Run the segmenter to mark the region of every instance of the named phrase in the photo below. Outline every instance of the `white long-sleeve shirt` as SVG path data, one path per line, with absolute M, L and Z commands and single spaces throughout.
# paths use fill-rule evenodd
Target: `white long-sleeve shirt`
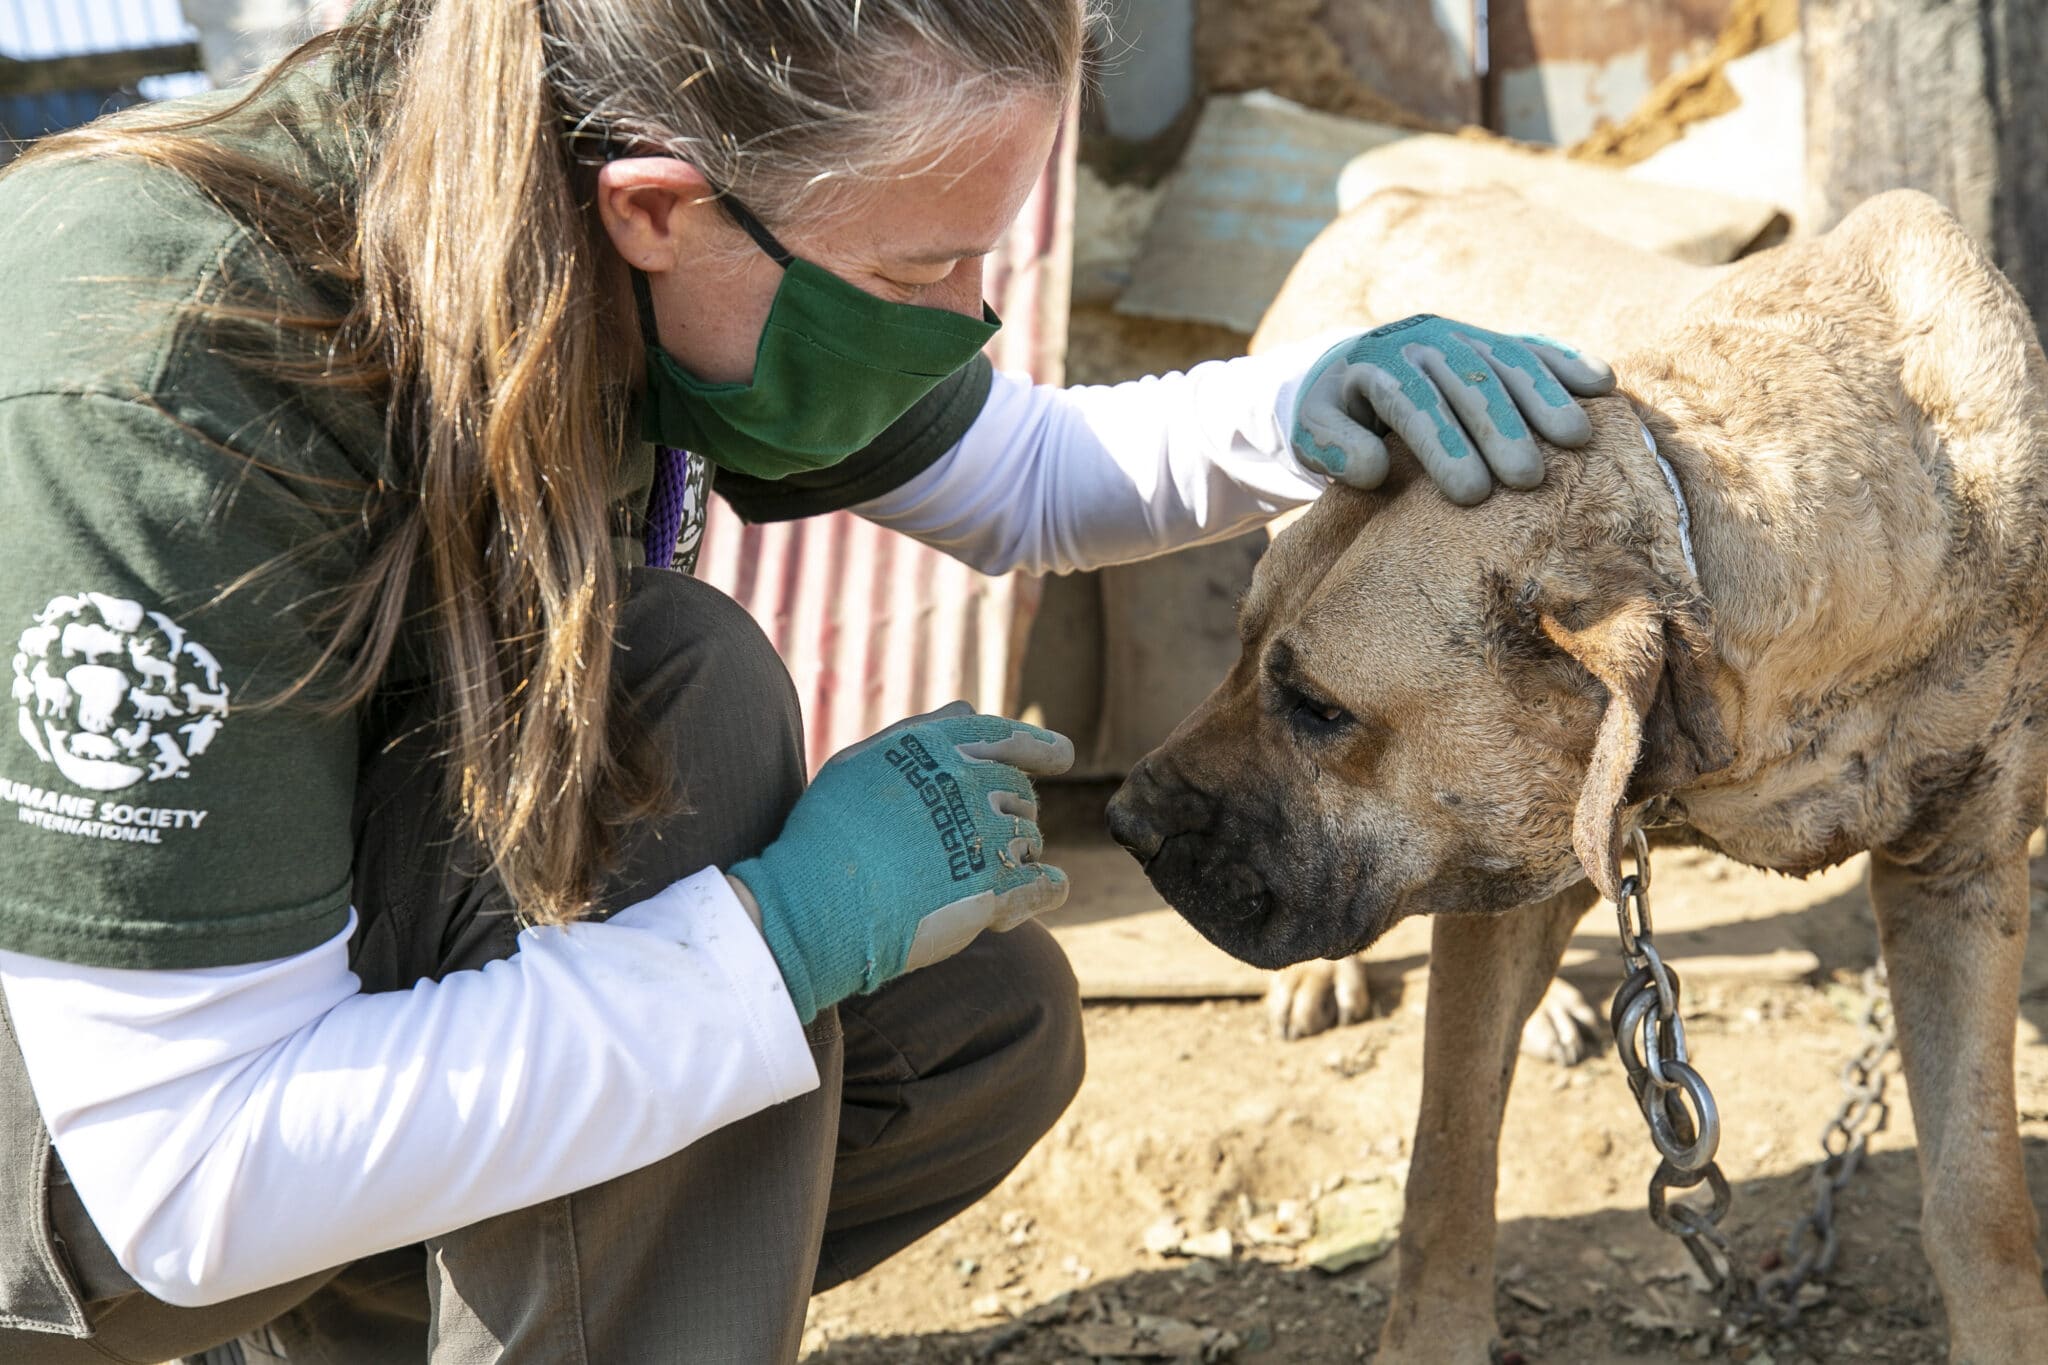
M 206 1305 L 596 1184 L 668 1156 L 715 1129 L 813 1088 L 819 1079 L 771 954 L 720 874 L 709 869 L 606 921 L 523 932 L 512 958 L 398 992 L 365 994 L 346 964 L 347 932 L 303 954 L 251 965 L 184 970 L 100 969 L 0 951 L 0 981 L 38 1105 L 80 1198 L 119 1262 L 144 1289 L 174 1305 Z M 1286 439 L 1295 382 L 1321 348 L 1314 344 L 1111 387 L 1055 389 L 1004 374 L 962 442 L 902 487 L 855 510 L 987 570 L 1073 571 L 1227 537 L 1318 495 L 1324 482 L 1295 463 Z
M 1299 465 L 1287 441 L 1295 392 L 1308 367 L 1343 333 L 1332 333 L 1254 357 L 1207 362 L 1186 371 L 1113 385 L 1065 388 L 1035 386 L 1021 374 L 998 373 L 984 408 L 961 441 L 936 463 L 891 492 L 853 508 L 857 513 L 951 554 L 983 572 L 1061 573 L 1136 560 L 1238 534 L 1319 496 L 1328 479 Z
M 214 1303 L 595 1184 L 660 1159 L 718 1127 L 814 1088 L 819 1078 L 772 955 L 716 869 L 688 878 L 605 922 L 524 931 L 511 958 L 393 992 L 365 993 L 347 965 L 347 932 L 299 956 L 242 966 L 177 971 L 82 967 L 0 951 L 0 980 L 37 1102 L 81 1200 L 120 1264 L 151 1294 L 181 1307 Z

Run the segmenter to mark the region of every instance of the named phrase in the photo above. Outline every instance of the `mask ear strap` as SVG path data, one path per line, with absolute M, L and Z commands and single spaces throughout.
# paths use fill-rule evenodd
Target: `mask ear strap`
M 640 329 L 644 345 L 651 351 L 661 347 L 649 281 L 645 273 L 637 268 L 632 268 L 631 275 Z
M 727 191 L 719 190 L 716 197 L 724 211 L 777 265 L 786 269 L 796 258 L 756 216 Z M 636 268 L 630 271 L 643 343 L 651 350 L 661 347 L 649 281 L 644 272 Z M 615 144 L 607 149 L 606 160 L 613 160 L 627 153 Z
M 629 265 L 638 321 L 643 343 L 650 353 L 659 349 L 661 345 L 649 280 L 644 271 Z M 632 149 L 617 141 L 608 140 L 603 147 L 603 161 L 610 162 L 632 155 Z
M 730 218 L 745 231 L 761 250 L 780 266 L 787 268 L 795 257 L 756 216 L 728 192 L 720 190 L 717 197 L 718 202 Z

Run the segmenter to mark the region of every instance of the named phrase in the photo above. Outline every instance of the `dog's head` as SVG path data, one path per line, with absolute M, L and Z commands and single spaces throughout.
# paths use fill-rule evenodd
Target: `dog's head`
M 1730 760 L 1712 684 L 1716 673 L 1704 604 L 1659 563 L 1645 502 L 1656 470 L 1622 469 L 1621 459 L 1647 464 L 1633 418 L 1607 405 L 1587 452 L 1556 452 L 1542 489 L 1497 495 L 1475 509 L 1451 506 L 1403 459 L 1388 487 L 1370 495 L 1336 487 L 1273 544 L 1240 608 L 1242 658 L 1218 690 L 1136 769 L 1110 805 L 1111 832 L 1140 859 L 1163 896 L 1220 948 L 1268 968 L 1360 950 L 1407 914 L 1504 910 L 1556 892 L 1587 874 L 1609 895 L 1630 806 L 1680 789 Z

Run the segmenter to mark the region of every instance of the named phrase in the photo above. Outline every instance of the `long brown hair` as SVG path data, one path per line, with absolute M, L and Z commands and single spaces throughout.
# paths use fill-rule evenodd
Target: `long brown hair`
M 411 599 L 429 618 L 432 668 L 462 818 L 524 917 L 563 923 L 586 913 L 621 826 L 659 807 L 671 778 L 637 761 L 612 696 L 612 639 L 620 594 L 610 488 L 626 438 L 626 396 L 602 303 L 610 262 L 575 148 L 622 141 L 689 159 L 775 223 L 820 210 L 822 198 L 938 151 L 971 111 L 1028 90 L 1064 99 L 1076 78 L 1095 0 L 385 0 L 347 26 L 301 47 L 241 98 L 194 113 L 175 105 L 134 110 L 45 141 L 7 171 L 54 158 L 132 157 L 185 175 L 338 303 L 332 314 L 215 306 L 217 320 L 311 343 L 267 352 L 285 379 L 359 390 L 387 413 L 386 437 L 409 485 L 376 497 L 374 542 L 358 576 L 327 616 L 327 655 L 311 676 L 335 673 L 331 705 L 359 707 L 384 680 Z M 294 71 L 332 61 L 338 103 L 319 112 L 355 164 L 330 187 L 280 182 L 277 169 L 220 136 Z

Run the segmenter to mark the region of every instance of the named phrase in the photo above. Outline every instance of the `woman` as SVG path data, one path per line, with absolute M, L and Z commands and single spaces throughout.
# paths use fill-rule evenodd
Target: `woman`
M 1057 392 L 989 372 L 980 262 L 1021 207 L 1076 83 L 1089 15 L 1073 0 L 381 0 L 243 93 L 145 109 L 49 142 L 0 178 L 0 618 L 15 635 L 15 729 L 1 741 L 0 987 L 0 1358 L 27 1361 L 213 1359 L 642 1361 L 792 1359 L 809 1294 L 876 1263 L 988 1191 L 1064 1108 L 1082 1067 L 1073 978 L 1032 916 L 1064 898 L 1064 878 L 1043 862 L 1030 781 L 1067 764 L 1064 739 L 959 707 L 906 722 L 834 759 L 806 791 L 794 694 L 770 647 L 735 605 L 669 566 L 707 480 L 754 518 L 849 507 L 990 570 L 1065 571 L 1230 535 L 1341 480 L 1377 483 L 1391 423 L 1459 500 L 1542 477 L 1531 428 L 1566 443 L 1588 433 L 1569 395 L 1609 383 L 1597 361 L 1424 317 L 1332 346 L 1107 389 Z

